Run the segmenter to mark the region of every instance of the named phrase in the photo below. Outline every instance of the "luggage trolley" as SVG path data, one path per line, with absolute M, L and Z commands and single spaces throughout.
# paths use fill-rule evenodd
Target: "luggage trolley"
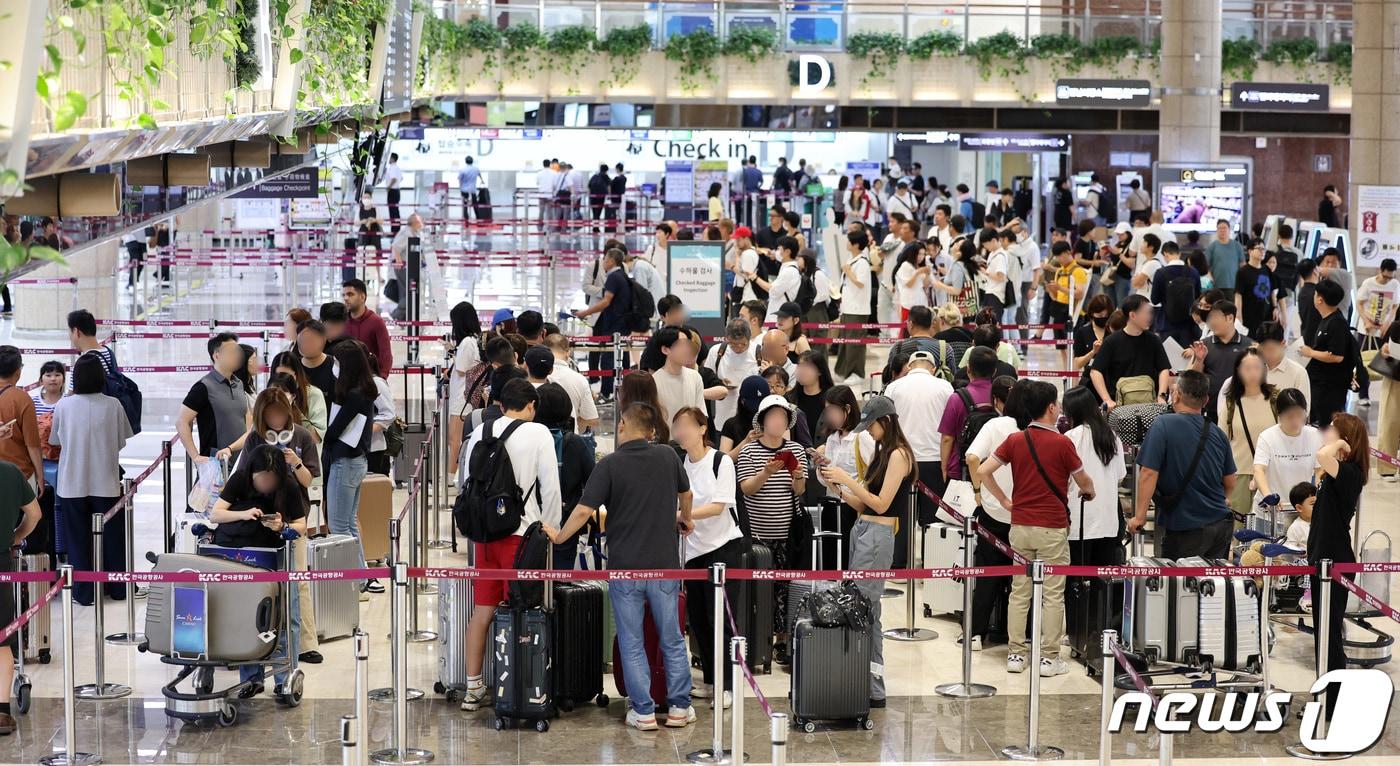
M 17 663 L 12 683 L 12 698 L 17 714 L 28 714 L 32 700 L 32 684 L 25 668 L 26 649 L 24 636 L 30 626 L 26 625 L 20 627 L 15 633 L 16 644 L 15 651 Z M 24 597 L 28 583 L 15 582 L 13 586 L 15 616 L 19 616 L 27 607 Z M 11 549 L 14 565 L 14 571 L 23 571 L 23 549 L 15 546 Z M 46 649 L 41 651 L 40 662 L 46 664 L 50 655 Z
M 241 682 L 224 689 L 214 689 L 215 670 L 261 667 L 267 675 L 288 671 L 287 681 L 275 685 L 276 700 L 288 707 L 297 707 L 303 699 L 304 673 L 299 667 L 295 647 L 287 646 L 286 657 L 272 657 L 282 639 L 289 639 L 292 622 L 290 590 L 297 583 L 222 582 L 180 583 L 153 583 L 147 599 L 146 640 L 138 650 L 161 655 L 161 662 L 181 668 L 176 677 L 162 688 L 168 716 L 186 721 L 232 726 L 238 719 L 237 696 L 255 682 Z M 202 543 L 197 554 L 147 554 L 156 572 L 196 572 L 232 575 L 294 568 L 293 544 L 299 533 L 286 527 L 282 532 L 283 548 L 229 548 Z M 192 677 L 191 691 L 181 691 L 178 686 Z M 202 537 L 208 530 L 196 530 Z

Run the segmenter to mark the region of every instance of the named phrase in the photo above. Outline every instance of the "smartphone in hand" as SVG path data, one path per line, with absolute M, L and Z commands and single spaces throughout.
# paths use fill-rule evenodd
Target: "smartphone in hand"
M 799 469 L 800 464 L 798 459 L 791 451 L 784 451 L 776 454 L 776 459 L 782 462 L 784 466 L 789 472 L 796 473 Z

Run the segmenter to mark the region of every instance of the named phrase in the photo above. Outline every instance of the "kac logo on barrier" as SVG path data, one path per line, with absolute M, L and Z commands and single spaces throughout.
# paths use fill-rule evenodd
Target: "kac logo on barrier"
M 1277 732 L 1284 726 L 1291 694 L 1277 691 L 1264 696 L 1256 692 L 1203 693 L 1173 692 L 1163 695 L 1154 712 L 1151 697 L 1143 692 L 1132 690 L 1116 698 L 1109 724 L 1109 732 L 1117 733 L 1122 730 L 1129 706 L 1138 705 L 1131 731 L 1145 734 L 1151 726 L 1164 733 L 1185 733 L 1195 726 L 1205 732 Z M 1319 698 L 1306 703 L 1300 729 L 1302 745 L 1317 753 L 1359 753 L 1372 747 L 1380 739 L 1390 710 L 1394 689 L 1392 681 L 1385 672 L 1374 668 L 1333 670 L 1318 678 L 1309 691 L 1315 698 L 1333 684 L 1338 687 L 1336 706 L 1326 734 L 1320 738 L 1315 735 L 1325 702 Z

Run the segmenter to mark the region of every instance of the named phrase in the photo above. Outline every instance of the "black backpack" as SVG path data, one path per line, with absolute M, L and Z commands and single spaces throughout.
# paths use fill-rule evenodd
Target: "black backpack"
M 513 565 L 516 570 L 547 570 L 551 560 L 549 555 L 552 548 L 552 542 L 544 532 L 541 522 L 534 522 L 527 528 L 517 549 Z M 511 608 L 520 610 L 542 607 L 545 583 L 541 581 L 513 580 L 508 583 L 507 592 L 507 602 Z
M 1298 278 L 1297 274 L 1298 268 L 1298 253 L 1291 249 L 1280 248 L 1273 253 L 1275 261 L 1274 277 L 1281 288 L 1291 292 L 1295 289 Z
M 811 310 L 815 302 L 816 296 L 816 288 L 813 280 L 803 275 L 800 281 L 798 289 L 795 297 L 795 301 L 799 306 L 804 316 Z
M 991 402 L 984 404 L 975 404 L 973 398 L 966 388 L 959 388 L 956 392 L 963 403 L 967 414 L 965 422 L 959 434 L 956 448 L 962 460 L 962 465 L 967 466 L 966 452 L 982 429 L 987 423 L 999 416 Z
M 967 222 L 973 227 L 974 231 L 983 228 L 986 215 L 986 209 L 984 204 L 975 200 L 971 202 L 972 221 Z
M 1167 283 L 1163 300 L 1163 305 L 1168 323 L 1175 325 L 1181 325 L 1191 321 L 1191 313 L 1196 301 L 1196 284 L 1189 273 L 1184 271 L 1180 274 L 1170 279 Z
M 524 493 L 516 483 L 512 464 L 505 443 L 524 421 L 514 421 L 498 436 L 493 436 L 491 423 L 483 427 L 482 435 L 468 457 L 469 478 L 454 504 L 453 515 L 459 531 L 473 542 L 487 543 L 502 539 L 514 534 L 523 519 L 525 504 L 531 492 L 537 491 L 539 482 Z
M 626 329 L 630 332 L 645 332 L 651 329 L 651 321 L 656 312 L 656 302 L 650 291 L 642 287 L 633 279 L 629 277 L 628 281 L 631 297 L 625 316 Z
M 109 349 L 111 366 L 109 370 L 105 370 L 103 393 L 117 400 L 121 405 L 130 425 L 133 435 L 141 433 L 141 424 L 143 399 L 141 391 L 135 382 L 120 372 L 116 359 L 115 352 Z M 91 352 L 100 354 L 100 351 Z

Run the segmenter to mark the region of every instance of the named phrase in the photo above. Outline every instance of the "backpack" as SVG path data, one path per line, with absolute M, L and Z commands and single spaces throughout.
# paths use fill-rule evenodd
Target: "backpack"
M 800 281 L 795 298 L 795 301 L 799 306 L 804 316 L 811 310 L 815 302 L 816 296 L 816 288 L 813 280 L 803 275 Z
M 630 332 L 645 332 L 650 329 L 651 321 L 656 312 L 656 302 L 650 291 L 642 287 L 633 279 L 629 277 L 627 281 L 630 289 L 631 299 L 624 316 L 625 328 Z
M 1281 247 L 1272 254 L 1276 263 L 1274 275 L 1279 285 L 1290 292 L 1296 287 L 1299 255 L 1296 251 L 1290 248 Z
M 481 437 L 468 456 L 469 478 L 454 504 L 453 511 L 454 520 L 460 532 L 473 542 L 486 543 L 502 539 L 514 534 L 524 516 L 525 505 L 530 495 L 538 489 L 538 485 L 523 493 L 515 481 L 515 476 L 506 443 L 523 421 L 514 421 L 498 436 L 492 435 L 490 426 L 483 428 Z
M 116 360 L 115 352 L 109 350 L 111 365 L 105 376 L 103 394 L 117 399 L 126 415 L 132 430 L 133 435 L 141 433 L 142 405 L 143 400 L 141 391 L 135 382 L 121 373 Z
M 1120 378 L 1116 383 L 1114 393 L 1116 402 L 1121 405 L 1149 404 L 1157 401 L 1156 384 L 1151 376 L 1140 375 Z
M 1163 305 L 1168 323 L 1175 325 L 1181 325 L 1191 321 L 1191 313 L 1196 301 L 1196 285 L 1189 273 L 1183 273 L 1168 280 L 1163 301 Z
M 966 388 L 960 388 L 955 391 L 964 404 L 967 416 L 959 435 L 956 447 L 962 460 L 962 465 L 967 466 L 966 452 L 968 448 L 973 442 L 984 426 L 993 419 L 999 416 L 991 402 L 983 404 L 975 404 L 973 398 Z
M 986 215 L 986 209 L 983 203 L 973 200 L 971 203 L 972 220 L 968 222 L 975 230 L 982 228 L 984 224 Z
M 546 570 L 551 562 L 550 553 L 553 547 L 551 540 L 543 531 L 542 522 L 537 521 L 527 527 L 514 558 L 513 567 L 518 570 Z M 545 583 L 540 581 L 511 580 L 507 586 L 507 602 L 512 609 L 523 610 L 542 607 Z
M 952 384 L 955 376 L 954 370 L 956 365 L 952 361 L 955 357 L 951 346 L 946 340 L 926 338 L 908 338 L 899 342 L 894 348 L 890 358 L 899 353 L 911 354 L 920 350 L 927 350 L 928 342 L 932 341 L 938 351 L 932 351 L 936 359 L 936 364 L 932 374 Z

